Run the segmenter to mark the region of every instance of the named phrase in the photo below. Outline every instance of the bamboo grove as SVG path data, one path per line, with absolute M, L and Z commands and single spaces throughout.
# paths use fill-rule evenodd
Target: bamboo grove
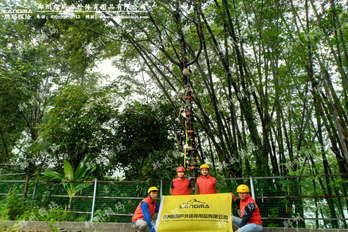
M 345 42 L 347 14 L 345 3 L 338 1 L 278 1 L 274 0 L 257 2 L 251 1 L 223 1 L 217 1 L 184 3 L 180 1 L 170 2 L 156 1 L 146 9 L 150 20 L 141 22 L 133 21 L 123 25 L 123 31 L 119 36 L 129 44 L 122 54 L 129 59 L 142 58 L 148 67 L 147 73 L 155 79 L 176 112 L 182 103 L 172 96 L 183 89 L 179 79 L 179 68 L 173 57 L 181 59 L 180 43 L 185 42 L 189 59 L 194 59 L 202 44 L 202 53 L 194 66 L 195 72 L 191 78 L 194 90 L 193 99 L 197 106 L 195 118 L 201 129 L 199 136 L 213 147 L 220 162 L 230 164 L 223 168 L 232 176 L 250 175 L 287 175 L 291 170 L 296 171 L 307 165 L 316 174 L 315 166 L 320 162 L 326 174 L 338 169 L 340 173 L 347 173 L 347 113 L 348 108 L 347 95 L 347 78 L 348 56 Z M 328 157 L 334 158 L 335 162 L 334 166 L 328 164 Z M 129 56 L 132 52 L 137 52 L 137 56 Z M 295 165 L 289 169 L 287 162 Z M 115 22 L 116 28 L 121 26 Z
M 316 1 L 312 0 L 298 1 L 289 0 L 285 1 L 271 0 L 259 1 L 217 0 L 208 2 L 156 1 L 146 9 L 150 20 L 141 23 L 134 21 L 128 24 L 120 35 L 130 45 L 123 51 L 124 57 L 135 60 L 141 57 L 147 65 L 149 75 L 155 79 L 176 113 L 183 103 L 178 99 L 172 98 L 183 89 L 179 79 L 181 69 L 175 58 L 179 60 L 186 55 L 182 47 L 183 42 L 188 50 L 189 59 L 195 59 L 196 54 L 202 53 L 195 64 L 195 73 L 190 77 L 194 91 L 193 100 L 197 107 L 195 111 L 195 120 L 200 130 L 197 134 L 199 143 L 209 144 L 210 151 L 204 153 L 201 145 L 200 158 L 202 163 L 207 159 L 223 168 L 225 177 L 256 176 L 285 176 L 295 174 L 347 174 L 348 146 L 347 120 L 348 100 L 348 81 L 347 76 L 348 60 L 346 42 L 347 34 L 347 6 L 341 1 Z M 339 194 L 341 190 L 329 187 L 330 178 L 326 177 L 324 181 L 319 178 L 320 187 L 326 190 L 325 195 Z M 293 200 L 296 207 L 295 211 L 303 215 L 302 200 Z M 337 218 L 333 201 L 328 199 L 331 218 Z M 343 184 L 343 195 L 347 194 L 347 184 Z M 179 150 L 182 148 L 181 141 L 176 135 Z M 341 203 L 339 203 L 340 214 L 344 217 Z M 136 51 L 139 56 L 129 55 Z M 332 223 L 337 228 L 337 221 Z

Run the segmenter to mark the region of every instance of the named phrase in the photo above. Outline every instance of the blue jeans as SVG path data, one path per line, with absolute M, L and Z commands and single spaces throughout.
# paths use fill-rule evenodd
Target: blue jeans
M 261 232 L 263 227 L 254 223 L 248 223 L 241 228 L 240 229 L 240 224 L 242 220 L 242 219 L 238 217 L 232 216 L 232 221 L 233 229 L 235 232 L 238 228 L 239 229 L 238 232 Z

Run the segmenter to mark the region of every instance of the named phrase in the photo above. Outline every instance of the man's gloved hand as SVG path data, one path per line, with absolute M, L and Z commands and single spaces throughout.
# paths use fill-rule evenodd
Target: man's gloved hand
M 156 231 L 153 227 L 152 230 L 151 228 L 149 232 L 156 232 Z

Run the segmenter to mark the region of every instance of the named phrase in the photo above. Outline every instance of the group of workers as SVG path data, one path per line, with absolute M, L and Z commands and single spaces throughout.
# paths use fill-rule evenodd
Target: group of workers
M 247 185 L 242 184 L 237 187 L 238 199 L 231 191 L 232 198 L 239 207 L 241 218 L 232 216 L 232 224 L 235 232 L 257 232 L 262 231 L 262 224 L 260 212 L 258 206 L 249 193 L 249 189 Z M 210 194 L 221 193 L 217 179 L 209 175 L 209 165 L 203 163 L 200 167 L 201 176 L 196 180 L 196 184 L 193 189 L 190 183 L 190 180 L 184 177 L 185 173 L 185 168 L 181 167 L 177 168 L 176 172 L 177 174 L 177 178 L 173 179 L 170 184 L 170 195 L 190 195 L 194 191 L 195 194 Z M 136 232 L 143 232 L 149 228 L 149 232 L 156 232 L 151 221 L 154 221 L 157 216 L 156 212 L 158 212 L 159 206 L 156 201 L 159 190 L 155 187 L 150 187 L 148 190 L 148 197 L 142 200 L 137 207 L 132 219 L 132 227 L 138 231 Z

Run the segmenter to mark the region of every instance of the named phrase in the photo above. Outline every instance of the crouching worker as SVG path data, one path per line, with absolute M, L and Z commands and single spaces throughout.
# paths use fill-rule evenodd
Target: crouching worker
M 155 221 L 158 215 L 154 212 L 158 212 L 159 206 L 156 201 L 157 195 L 158 197 L 158 192 L 159 190 L 155 187 L 150 187 L 148 190 L 148 197 L 142 200 L 137 207 L 133 216 L 132 221 L 132 227 L 138 231 L 136 232 L 143 232 L 147 230 L 148 227 L 150 232 L 156 232 L 154 228 L 153 227 L 152 220 Z
M 262 231 L 262 225 L 261 216 L 259 210 L 259 209 L 256 203 L 252 198 L 249 193 L 249 187 L 243 184 L 237 187 L 237 192 L 239 196 L 239 198 L 238 198 L 232 193 L 232 197 L 235 202 L 239 207 L 240 208 L 241 218 L 233 216 L 232 219 L 233 228 L 235 232 L 257 232 Z

